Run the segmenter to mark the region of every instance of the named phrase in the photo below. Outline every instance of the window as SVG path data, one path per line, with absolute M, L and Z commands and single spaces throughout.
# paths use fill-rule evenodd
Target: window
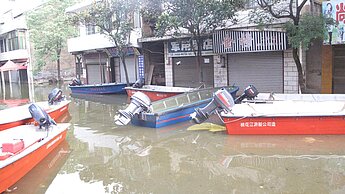
M 9 33 L 8 33 L 7 37 L 7 41 L 8 51 L 10 51 L 22 49 L 26 49 L 26 44 L 25 31 L 23 30 L 19 30 L 17 31 L 13 31 Z
M 96 29 L 94 25 L 86 25 L 86 35 L 96 34 L 94 33 L 96 33 Z
M 6 46 L 6 40 L 4 39 L 0 39 L 0 53 L 3 53 L 7 51 Z
M 245 0 L 245 7 L 246 9 L 250 9 L 253 8 L 258 7 L 257 1 L 255 0 Z

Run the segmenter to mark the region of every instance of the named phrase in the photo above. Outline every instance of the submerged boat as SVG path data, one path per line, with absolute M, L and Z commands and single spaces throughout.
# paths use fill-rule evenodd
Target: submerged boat
M 212 99 L 214 92 L 220 89 L 220 88 L 206 88 L 181 94 L 160 100 L 151 103 L 149 97 L 144 94 L 139 92 L 134 95 L 131 99 L 131 103 L 126 110 L 119 110 L 119 115 L 116 116 L 115 121 L 116 125 L 126 125 L 131 121 L 132 124 L 145 127 L 158 128 L 174 124 L 185 121 L 187 121 L 191 119 L 189 115 L 193 112 L 195 108 L 200 108 L 206 106 Z M 224 88 L 234 97 L 236 97 L 236 94 L 239 88 L 236 86 L 228 86 Z
M 56 147 L 65 139 L 67 132 L 67 128 L 71 125 L 67 123 L 60 123 L 62 124 L 53 125 L 46 131 L 41 129 L 37 126 L 33 125 L 23 125 L 0 131 L 0 143 L 2 147 L 0 154 L 0 193 L 4 192 L 8 188 L 19 180 L 35 166 Z
M 28 107 L 32 104 L 27 104 L 19 106 L 10 108 L 9 108 L 2 110 L 0 110 L 0 131 L 13 127 L 21 125 L 30 123 L 34 121 L 32 117 L 32 116 L 28 110 Z M 61 90 L 55 89 L 49 94 L 49 98 L 48 101 L 36 102 L 36 104 L 40 106 L 43 110 L 47 112 L 51 118 L 55 120 L 56 119 L 68 112 L 68 108 L 69 104 L 72 101 L 68 100 L 66 100 L 63 96 L 62 98 L 62 94 Z
M 196 88 L 178 87 L 161 86 L 155 85 L 145 85 L 140 88 L 132 87 L 134 86 L 129 87 L 125 87 L 127 94 L 130 97 L 135 93 L 139 91 L 143 93 L 149 97 L 152 102 L 155 101 L 170 97 L 187 92 L 189 92 L 195 90 L 196 90 Z
M 78 80 L 73 78 L 72 83 L 69 84 L 69 87 L 72 93 L 85 94 L 125 94 L 125 90 L 124 88 L 128 85 L 125 83 L 112 83 L 92 84 L 83 84 Z
M 216 111 L 225 125 L 227 130 L 228 134 L 261 134 L 265 135 L 278 134 L 345 134 L 345 101 L 339 100 L 338 101 L 325 99 L 323 100 L 315 101 L 310 98 L 307 100 L 303 100 L 294 98 L 294 100 L 268 100 L 264 101 L 260 100 L 256 100 L 244 101 L 238 104 L 233 103 L 228 105 L 222 104 L 215 100 L 211 101 L 215 104 L 213 107 L 221 107 L 220 111 Z M 203 118 L 203 113 L 208 111 L 202 110 L 196 110 L 191 116 L 196 123 L 200 123 L 205 120 Z M 228 95 L 228 100 L 233 101 Z
M 202 87 L 201 86 L 197 88 L 181 87 L 176 87 L 153 85 L 144 85 L 144 80 L 142 79 L 138 79 L 133 85 L 129 87 L 125 87 L 126 92 L 129 97 L 133 96 L 135 93 L 139 91 L 143 93 L 148 96 L 151 101 L 151 102 L 155 101 L 174 96 L 187 92 L 191 92 L 191 91 L 200 89 Z

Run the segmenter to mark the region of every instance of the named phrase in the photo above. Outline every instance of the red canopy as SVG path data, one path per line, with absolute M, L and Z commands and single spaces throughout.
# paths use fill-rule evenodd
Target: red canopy
M 17 64 L 10 60 L 8 61 L 7 61 L 4 65 L 0 67 L 0 71 L 9 71 L 14 70 L 27 69 L 27 66 L 26 66 L 22 64 Z

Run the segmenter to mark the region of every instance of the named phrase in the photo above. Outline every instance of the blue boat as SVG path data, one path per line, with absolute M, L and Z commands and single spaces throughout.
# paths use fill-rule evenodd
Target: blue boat
M 174 96 L 160 100 L 152 102 L 151 106 L 147 110 L 139 111 L 135 110 L 136 113 L 130 113 L 125 110 L 120 110 L 120 115 L 117 120 L 115 118 L 115 123 L 121 125 L 120 117 L 129 117 L 128 115 L 131 115 L 131 123 L 135 125 L 140 126 L 154 128 L 158 128 L 175 124 L 181 122 L 191 120 L 190 114 L 194 112 L 196 108 L 203 108 L 212 100 L 214 92 L 222 88 L 226 88 L 233 97 L 236 98 L 236 94 L 239 89 L 239 86 L 227 86 L 227 87 L 210 88 L 206 88 L 185 93 Z M 145 98 L 140 100 L 145 101 Z M 126 124 L 126 122 L 123 123 Z
M 125 87 L 128 85 L 124 83 L 102 83 L 104 84 L 100 84 L 80 85 L 69 85 L 69 88 L 71 89 L 72 95 L 73 93 L 86 94 L 125 94 L 126 92 L 124 88 Z

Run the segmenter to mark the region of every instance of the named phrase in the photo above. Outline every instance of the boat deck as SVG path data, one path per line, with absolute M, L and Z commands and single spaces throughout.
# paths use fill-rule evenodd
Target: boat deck
M 49 128 L 48 132 L 44 129 L 39 129 L 39 127 L 34 125 L 23 125 L 11 128 L 6 130 L 0 131 L 0 145 L 3 145 L 3 143 L 10 143 L 16 140 L 22 140 L 24 143 L 24 148 L 14 155 L 17 157 L 10 157 L 4 160 L 0 160 L 0 169 L 8 165 L 30 153 L 39 147 L 39 146 L 53 138 L 68 128 L 71 125 L 68 123 L 60 123 L 56 126 L 53 125 Z M 3 153 L 1 146 L 0 153 Z
M 260 103 L 248 103 L 236 104 L 229 113 L 221 113 L 226 117 L 243 117 L 241 116 L 250 117 L 258 117 L 281 116 L 336 116 L 345 115 L 345 102 L 339 101 L 322 101 L 318 102 L 310 101 L 270 101 L 272 102 Z
M 27 104 L 21 106 L 9 108 L 8 109 L 0 110 L 0 124 L 4 124 L 6 123 L 18 121 L 27 119 L 32 118 L 28 108 L 30 105 L 31 104 Z M 55 105 L 49 105 L 48 102 L 36 102 L 36 104 L 46 111 L 48 113 L 56 110 L 66 105 L 71 102 L 68 100 L 64 100 L 66 101 L 62 101 Z

